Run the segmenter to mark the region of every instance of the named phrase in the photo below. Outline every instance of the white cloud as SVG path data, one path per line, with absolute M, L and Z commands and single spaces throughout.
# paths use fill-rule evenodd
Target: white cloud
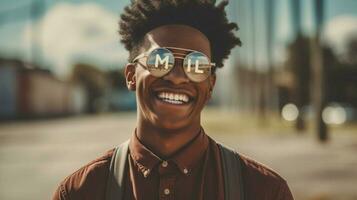
M 43 55 L 45 60 L 54 66 L 54 72 L 59 75 L 67 75 L 70 70 L 71 65 L 79 58 L 86 58 L 98 65 L 106 65 L 114 63 L 121 63 L 126 61 L 127 55 L 124 49 L 119 43 L 119 37 L 117 33 L 118 27 L 118 16 L 93 3 L 89 3 L 77 5 L 66 3 L 59 3 L 49 10 L 37 25 L 39 31 L 39 36 L 36 41 L 36 44 L 42 46 Z M 24 34 L 25 41 L 29 41 L 29 36 L 31 32 L 31 27 L 26 27 Z
M 353 16 L 338 16 L 340 17 L 336 17 L 331 20 L 327 22 L 323 32 L 323 38 L 325 42 L 333 47 L 335 52 L 339 55 L 343 55 L 346 53 L 347 49 L 347 45 L 351 40 L 352 39 L 357 39 L 357 17 Z

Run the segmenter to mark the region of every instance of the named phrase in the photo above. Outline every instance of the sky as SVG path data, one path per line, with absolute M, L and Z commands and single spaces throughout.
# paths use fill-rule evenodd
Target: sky
M 266 70 L 267 56 L 267 49 L 266 45 L 267 37 L 266 32 L 267 26 L 265 5 L 267 5 L 267 0 L 255 0 L 255 20 L 256 25 L 252 28 L 251 9 L 252 3 L 245 0 L 230 1 L 234 8 L 229 9 L 229 15 L 232 20 L 238 21 L 240 29 L 238 33 L 243 42 L 243 46 L 237 51 L 239 61 L 245 63 L 251 64 L 253 61 L 257 69 Z M 352 34 L 357 35 L 357 0 L 325 0 L 324 13 L 325 11 L 324 22 L 324 42 L 333 47 L 337 54 L 342 54 L 345 50 L 346 42 Z M 295 0 L 275 0 L 274 16 L 273 31 L 273 50 L 268 50 L 273 52 L 273 62 L 278 63 L 283 63 L 286 58 L 286 45 L 295 38 L 292 17 L 292 9 L 290 3 Z M 304 35 L 311 36 L 315 31 L 315 25 L 313 22 L 313 11 L 314 9 L 312 0 L 301 0 L 301 28 Z M 254 45 L 256 53 L 252 55 L 252 49 Z
M 73 0 L 38 0 L 43 2 L 44 13 L 38 15 L 34 20 L 30 20 L 30 7 L 32 0 L 15 1 L 11 0 L 1 0 L 0 5 L 0 56 L 5 57 L 16 57 L 30 61 L 33 56 L 31 52 L 34 43 L 42 65 L 52 70 L 59 76 L 66 76 L 70 71 L 70 67 L 74 62 L 88 61 L 105 69 L 114 69 L 125 66 L 127 54 L 123 47 L 119 42 L 117 21 L 122 10 L 129 0 L 99 0 L 95 1 Z M 259 65 L 263 65 L 266 61 L 266 37 L 265 32 L 266 28 L 264 7 L 266 4 L 266 0 L 255 0 L 255 42 L 251 40 L 252 33 L 249 9 L 251 5 L 240 0 L 231 0 L 229 11 L 230 20 L 238 21 L 241 30 L 237 33 L 243 41 L 244 46 L 237 51 L 244 58 L 253 60 Z M 347 37 L 352 37 L 353 33 L 357 33 L 357 0 L 326 0 L 324 34 L 330 44 L 335 46 L 336 51 L 343 52 Z M 276 0 L 274 16 L 274 57 L 277 62 L 283 62 L 285 45 L 295 37 L 292 30 L 291 11 L 288 0 Z M 310 35 L 314 32 L 312 0 L 301 0 L 302 16 L 302 27 L 304 34 Z M 258 49 L 254 59 L 250 53 L 252 44 Z

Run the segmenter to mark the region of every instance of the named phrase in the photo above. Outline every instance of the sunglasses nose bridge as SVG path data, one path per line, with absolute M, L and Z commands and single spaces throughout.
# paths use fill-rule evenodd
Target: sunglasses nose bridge
M 184 73 L 183 64 L 183 60 L 181 59 L 175 59 L 175 63 L 173 69 L 167 74 L 162 78 L 165 80 L 166 80 L 170 81 L 175 84 L 187 83 L 190 81 L 185 72 Z

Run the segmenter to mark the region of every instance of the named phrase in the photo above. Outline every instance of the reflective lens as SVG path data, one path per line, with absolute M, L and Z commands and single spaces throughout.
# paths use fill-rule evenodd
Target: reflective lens
M 146 67 L 150 74 L 157 77 L 161 77 L 167 74 L 171 71 L 175 64 L 175 59 L 184 59 L 183 64 L 183 68 L 185 73 L 190 80 L 196 82 L 200 82 L 205 80 L 211 73 L 211 69 L 214 64 L 210 62 L 209 58 L 204 54 L 200 52 L 194 51 L 190 53 L 183 58 L 184 54 L 177 53 L 174 55 L 181 55 L 175 58 L 172 52 L 168 48 L 174 48 L 172 47 L 168 47 L 166 48 L 159 48 L 155 49 L 147 56 Z M 140 58 L 136 57 L 133 62 Z M 186 49 L 178 49 L 181 50 L 188 50 Z
M 211 73 L 211 65 L 209 60 L 205 54 L 198 52 L 192 52 L 185 57 L 183 64 L 184 70 L 189 79 L 196 82 L 200 82 L 206 79 Z
M 147 59 L 147 68 L 152 75 L 158 77 L 164 76 L 166 74 L 174 67 L 174 64 L 175 60 L 173 55 L 168 49 L 162 48 L 157 48 L 150 53 Z

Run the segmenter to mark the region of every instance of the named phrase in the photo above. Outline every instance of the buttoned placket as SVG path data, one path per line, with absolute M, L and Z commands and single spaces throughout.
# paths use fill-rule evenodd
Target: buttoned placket
M 175 172 L 171 165 L 169 165 L 169 163 L 170 162 L 163 160 L 159 166 L 160 183 L 159 186 L 159 199 L 162 200 L 169 200 L 174 199 L 174 195 L 175 179 Z
M 171 162 L 169 161 L 162 161 L 159 167 L 160 182 L 159 187 L 159 199 L 162 200 L 173 200 L 174 198 L 175 191 L 176 177 L 180 175 L 182 175 L 180 170 Z M 188 169 L 187 172 L 188 174 Z
M 175 199 L 175 197 L 182 196 L 177 189 L 181 189 L 181 183 L 184 183 L 181 180 L 185 180 L 185 176 L 189 177 L 192 173 L 192 167 L 194 167 L 196 158 L 194 160 L 187 158 L 187 154 L 192 154 L 192 157 L 197 157 L 199 156 L 197 152 L 194 152 L 194 149 L 190 148 L 192 150 L 186 150 L 169 160 L 164 160 L 153 153 L 140 146 L 140 144 L 137 144 L 137 149 L 133 149 L 134 156 L 133 158 L 136 165 L 145 183 L 150 185 L 149 188 L 156 189 L 156 198 L 165 200 L 168 199 Z M 133 192 L 135 197 L 139 199 L 145 199 L 148 194 L 141 193 L 137 194 L 138 188 L 135 188 Z M 156 187 L 149 183 L 155 179 Z M 176 184 L 179 179 L 180 181 L 180 186 Z M 198 194 L 198 197 L 202 197 L 202 194 Z M 200 189 L 202 193 L 202 185 Z M 196 143 L 195 143 L 197 148 L 197 141 Z M 141 181 L 138 179 L 139 183 Z M 146 190 L 145 188 L 142 189 Z

